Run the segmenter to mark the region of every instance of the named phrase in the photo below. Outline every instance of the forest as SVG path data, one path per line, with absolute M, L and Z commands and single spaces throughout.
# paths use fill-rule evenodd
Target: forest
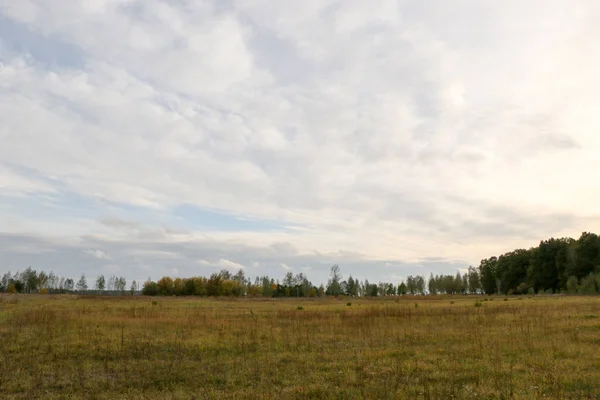
M 0 283 L 0 292 L 21 293 L 138 294 L 153 296 L 232 296 L 269 297 L 312 297 L 335 296 L 369 297 L 407 295 L 468 294 L 552 294 L 557 293 L 580 294 L 592 294 L 600 292 L 600 238 L 597 234 L 585 232 L 578 239 L 566 238 L 542 240 L 538 246 L 527 249 L 518 249 L 501 255 L 483 259 L 477 267 L 470 266 L 465 273 L 452 275 L 408 276 L 402 283 L 361 281 L 350 276 L 344 280 L 339 265 L 333 265 L 330 270 L 330 277 L 326 284 L 315 285 L 302 273 L 295 274 L 288 272 L 281 280 L 266 276 L 248 278 L 242 269 L 234 274 L 227 270 L 216 272 L 207 277 L 198 276 L 185 278 L 164 276 L 157 281 L 148 280 L 140 287 L 134 279 L 128 287 L 125 277 L 110 276 L 106 279 L 102 274 L 89 284 L 83 273 L 77 281 L 70 277 L 61 277 L 52 272 L 38 272 L 30 267 L 21 272 L 3 274 Z

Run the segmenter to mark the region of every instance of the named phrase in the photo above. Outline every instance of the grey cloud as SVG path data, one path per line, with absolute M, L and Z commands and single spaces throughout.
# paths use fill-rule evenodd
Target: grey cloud
M 200 260 L 238 262 L 250 268 L 256 262 L 278 271 L 282 262 L 294 268 L 326 269 L 326 263 L 337 261 L 376 268 L 380 258 L 415 259 L 442 255 L 442 259 L 471 258 L 558 232 L 590 229 L 598 189 L 588 183 L 598 181 L 597 92 L 597 73 L 600 63 L 592 50 L 599 32 L 593 18 L 583 19 L 556 0 L 541 8 L 528 4 L 501 6 L 460 1 L 451 6 L 440 0 L 433 8 L 418 2 L 309 0 L 301 3 L 258 0 L 248 1 L 103 3 L 94 11 L 90 1 L 66 5 L 24 0 L 13 6 L 0 5 L 1 58 L 0 71 L 0 163 L 27 167 L 53 179 L 43 181 L 44 189 L 94 199 L 95 220 L 77 220 L 67 206 L 56 210 L 53 218 L 37 214 L 29 203 L 17 209 L 0 197 L 0 224 L 7 233 L 61 231 L 86 243 L 72 260 L 98 268 L 85 249 L 102 249 L 112 256 L 111 265 L 136 265 L 140 272 L 158 274 L 176 261 L 192 272 Z M 295 226 L 279 238 L 255 238 L 256 231 L 228 237 L 179 228 L 168 215 L 173 208 L 182 203 L 255 219 L 278 220 Z M 0 176 L 0 187 L 14 195 L 40 191 L 40 184 L 26 183 L 10 172 Z M 17 251 L 54 253 L 62 245 L 22 240 L 11 251 L 13 261 Z M 547 35 L 530 35 L 533 18 L 547 27 Z M 30 196 L 30 203 L 45 207 L 42 197 Z M 112 234 L 115 244 L 98 239 Z
M 326 282 L 331 264 L 339 264 L 344 274 L 374 281 L 389 280 L 392 274 L 406 276 L 410 274 L 433 272 L 453 273 L 465 264 L 441 259 L 425 260 L 415 263 L 398 260 L 373 260 L 352 252 L 308 255 L 297 254 L 289 243 L 280 243 L 265 247 L 255 247 L 224 242 L 183 242 L 171 243 L 147 241 L 143 242 L 122 242 L 108 241 L 91 238 L 81 238 L 76 242 L 58 242 L 40 237 L 0 234 L 1 269 L 15 271 L 31 265 L 34 269 L 51 271 L 69 276 L 76 276 L 83 273 L 90 277 L 102 274 L 111 274 L 116 268 L 130 280 L 146 279 L 149 274 L 156 280 L 163 275 L 171 275 L 174 267 L 181 276 L 206 275 L 224 268 L 231 269 L 238 265 L 246 267 L 246 273 L 251 276 L 268 274 L 275 278 L 281 278 L 278 266 L 284 263 L 295 273 L 310 270 L 309 278 L 317 282 Z M 52 249 L 51 252 L 28 251 L 40 248 Z

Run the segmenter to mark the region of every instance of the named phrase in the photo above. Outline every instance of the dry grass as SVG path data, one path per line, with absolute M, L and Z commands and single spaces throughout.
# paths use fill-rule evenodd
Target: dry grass
M 600 297 L 495 298 L 476 307 L 474 298 L 457 296 L 453 298 L 385 300 L 352 299 L 352 305 L 347 307 L 347 300 L 216 300 L 177 298 L 79 298 L 72 296 L 0 296 L 0 391 L 2 398 L 175 399 L 231 398 L 252 399 L 293 398 L 338 399 L 370 398 L 431 399 L 467 398 L 488 399 L 565 399 L 600 398 Z

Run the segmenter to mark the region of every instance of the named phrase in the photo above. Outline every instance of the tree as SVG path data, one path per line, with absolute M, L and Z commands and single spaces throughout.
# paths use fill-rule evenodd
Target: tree
M 82 274 L 80 279 L 77 283 L 77 290 L 81 292 L 82 291 L 86 291 L 88 288 L 87 282 L 84 274 Z
M 425 294 L 425 280 L 423 276 L 418 276 L 415 278 L 415 282 L 416 288 L 417 293 L 422 295 Z
M 481 282 L 480 284 L 479 274 L 477 270 L 471 266 L 469 266 L 468 273 L 468 282 L 469 292 L 472 294 L 478 293 L 481 289 Z
M 500 292 L 507 293 L 510 291 L 514 292 L 521 283 L 527 281 L 527 275 L 530 264 L 532 258 L 533 250 L 518 249 L 508 253 L 501 255 L 498 259 L 496 267 L 496 275 L 500 282 Z
M 490 257 L 492 258 L 482 260 L 479 267 L 479 272 L 481 281 L 481 285 L 484 292 L 489 295 L 494 293 L 496 290 L 496 273 L 497 257 Z
M 403 280 L 398 286 L 397 293 L 400 295 L 406 295 L 408 290 L 407 287 L 407 286 Z
M 581 279 L 580 284 L 578 288 L 578 293 L 583 294 L 594 294 L 597 292 L 596 283 L 596 279 L 595 274 L 591 273 L 589 275 Z
M 336 264 L 331 267 L 330 272 L 330 277 L 325 294 L 338 297 L 342 292 L 341 287 L 340 281 L 341 282 L 342 277 L 339 266 Z
M 105 279 L 103 275 L 101 275 L 97 277 L 95 284 L 95 289 L 100 293 L 102 293 L 105 289 L 106 283 Z
M 130 289 L 131 295 L 134 295 L 138 290 L 138 285 L 136 281 L 137 280 L 133 280 L 131 284 Z
M 391 283 L 387 283 L 386 286 L 386 290 L 385 294 L 388 296 L 391 296 L 396 295 L 397 291 L 396 292 L 396 287 Z
M 75 286 L 74 280 L 72 278 L 68 278 L 64 280 L 64 290 L 65 290 L 68 292 L 74 291 L 73 290 Z
M 115 290 L 121 292 L 122 294 L 125 292 L 126 288 L 126 280 L 124 277 L 120 277 L 115 279 L 115 283 L 114 286 Z
M 148 296 L 155 296 L 160 294 L 158 286 L 156 282 L 151 281 L 150 277 L 144 284 L 142 290 L 142 294 Z
M 594 272 L 596 268 L 600 268 L 600 237 L 593 233 L 583 232 L 578 241 L 577 240 L 576 255 L 576 259 L 575 268 L 568 272 L 580 279 Z
M 573 244 L 571 239 L 557 239 L 551 238 L 551 239 L 540 242 L 539 246 L 531 250 L 530 264 L 527 273 L 527 282 L 533 288 L 535 292 L 551 289 L 555 292 L 566 288 L 566 284 L 569 265 L 575 266 L 574 262 Z M 571 262 L 568 261 L 571 257 Z
M 578 287 L 578 280 L 576 276 L 570 276 L 567 281 L 567 290 L 569 294 L 573 294 L 577 293 Z
M 115 289 L 117 277 L 115 275 L 111 275 L 108 280 L 107 283 L 107 290 L 110 291 L 114 291 Z
M 173 294 L 173 280 L 169 277 L 162 277 L 157 283 L 157 290 L 159 295 L 165 296 L 169 296 Z
M 38 288 L 39 283 L 38 276 L 37 272 L 29 266 L 21 275 L 21 280 L 24 285 L 24 292 L 29 293 L 35 292 Z
M 11 275 L 10 271 L 6 273 L 5 273 L 0 281 L 0 292 L 3 292 L 8 291 L 8 287 L 10 286 L 11 282 Z
M 438 291 L 434 275 L 431 272 L 428 282 L 428 291 L 430 295 L 437 295 L 438 293 Z

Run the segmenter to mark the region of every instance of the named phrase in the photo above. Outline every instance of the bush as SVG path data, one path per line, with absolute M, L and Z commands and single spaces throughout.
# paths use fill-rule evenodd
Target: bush
M 576 276 L 570 276 L 567 281 L 567 292 L 570 294 L 575 294 L 577 293 L 578 285 L 578 280 Z
M 482 307 L 483 303 L 479 301 L 476 301 L 474 305 L 476 307 Z
M 581 279 L 581 283 L 578 289 L 578 293 L 583 294 L 592 294 L 596 293 L 596 279 L 595 275 L 592 273 L 586 277 Z
M 152 305 L 155 306 L 159 303 L 156 301 L 152 301 Z
M 303 307 L 302 306 L 298 306 L 297 309 L 298 310 L 303 310 Z
M 508 302 L 508 298 L 504 298 L 505 303 L 507 300 Z
M 524 281 L 517 286 L 516 291 L 519 294 L 527 294 L 529 290 L 529 287 Z

